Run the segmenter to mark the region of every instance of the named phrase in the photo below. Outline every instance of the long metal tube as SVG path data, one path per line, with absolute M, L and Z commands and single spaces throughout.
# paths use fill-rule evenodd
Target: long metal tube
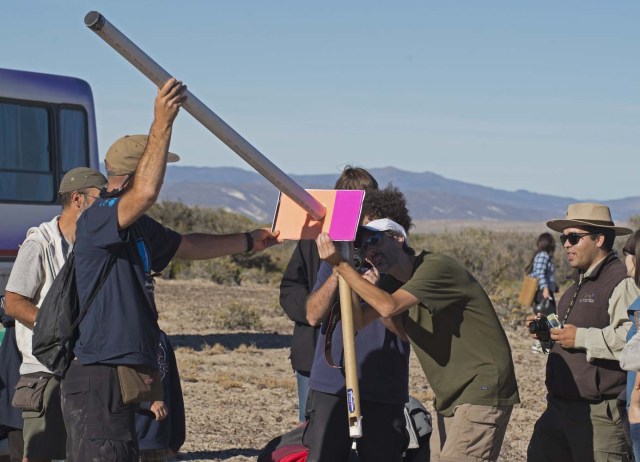
M 326 213 L 326 207 L 318 201 L 268 159 L 218 116 L 187 89 L 186 91 L 187 99 L 183 105 L 184 109 L 276 187 L 280 191 L 288 196 L 308 213 L 314 220 L 319 221 L 323 219 Z M 107 20 L 103 15 L 96 11 L 91 11 L 86 15 L 84 20 L 85 24 L 156 85 L 160 86 L 172 76 Z
M 347 398 L 347 404 L 349 433 L 352 438 L 359 438 L 363 436 L 362 425 L 362 416 L 361 411 L 359 385 L 357 371 L 355 339 L 355 328 L 354 323 L 352 290 L 346 281 L 340 276 L 338 277 L 339 287 L 339 296 L 342 326 L 343 344 L 343 352 L 345 371 L 345 382 Z M 353 261 L 353 257 L 347 242 L 340 242 L 335 244 L 343 257 L 349 261 Z

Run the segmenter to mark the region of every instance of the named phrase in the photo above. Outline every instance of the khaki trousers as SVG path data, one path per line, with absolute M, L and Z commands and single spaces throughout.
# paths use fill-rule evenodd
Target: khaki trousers
M 455 407 L 453 415 L 449 417 L 437 414 L 437 429 L 440 445 L 432 444 L 431 462 L 475 462 L 496 461 L 499 455 L 513 407 L 512 405 L 498 406 L 490 406 L 463 404 Z M 439 441 L 435 434 L 431 438 L 432 442 Z

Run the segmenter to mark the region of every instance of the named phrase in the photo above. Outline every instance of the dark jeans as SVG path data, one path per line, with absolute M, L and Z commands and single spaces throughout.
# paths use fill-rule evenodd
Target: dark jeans
M 138 458 L 138 448 L 135 427 L 135 405 L 123 405 L 116 366 L 98 365 L 82 366 L 74 360 L 67 372 L 61 386 L 63 416 L 67 430 L 67 462 L 83 462 L 93 460 L 121 462 L 136 462 Z
M 633 452 L 636 462 L 640 462 L 640 423 L 630 424 L 630 431 L 633 447 Z
M 349 432 L 347 406 L 345 397 L 310 390 L 307 411 L 309 423 L 303 436 L 303 442 L 309 449 L 307 462 L 344 462 L 348 460 L 352 442 Z M 363 462 L 401 462 L 403 452 L 408 444 L 403 404 L 385 404 L 361 400 L 362 426 L 363 436 L 356 440 L 359 458 Z
M 624 432 L 625 440 L 627 448 L 627 455 L 630 460 L 635 460 L 632 458 L 633 454 L 633 445 L 631 436 L 630 431 L 630 426 L 626 404 L 626 390 L 623 390 L 618 397 L 616 403 L 618 411 L 622 421 L 622 427 Z

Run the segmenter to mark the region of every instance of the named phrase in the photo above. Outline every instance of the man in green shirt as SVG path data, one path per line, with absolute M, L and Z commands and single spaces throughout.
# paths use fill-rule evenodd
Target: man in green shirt
M 393 293 L 388 293 L 367 281 L 342 258 L 327 233 L 321 234 L 317 240 L 320 257 L 334 266 L 336 270 L 368 305 L 361 314 L 365 324 L 380 316 L 392 319 L 399 330 L 404 330 L 415 350 L 424 372 L 434 392 L 440 438 L 440 461 L 495 461 L 498 457 L 513 405 L 520 403 L 510 348 L 506 336 L 487 294 L 474 277 L 458 262 L 444 255 L 423 251 L 417 255 L 406 243 L 406 232 L 399 224 L 387 219 L 371 221 L 361 229 L 357 243 L 366 253 L 367 258 L 379 272 L 391 275 L 403 285 Z

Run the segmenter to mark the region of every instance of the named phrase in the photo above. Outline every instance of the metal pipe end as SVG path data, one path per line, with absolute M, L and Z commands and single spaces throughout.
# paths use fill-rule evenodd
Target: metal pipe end
M 100 13 L 96 11 L 91 11 L 85 15 L 84 22 L 86 26 L 95 31 L 100 30 L 103 26 L 105 22 L 104 16 Z

